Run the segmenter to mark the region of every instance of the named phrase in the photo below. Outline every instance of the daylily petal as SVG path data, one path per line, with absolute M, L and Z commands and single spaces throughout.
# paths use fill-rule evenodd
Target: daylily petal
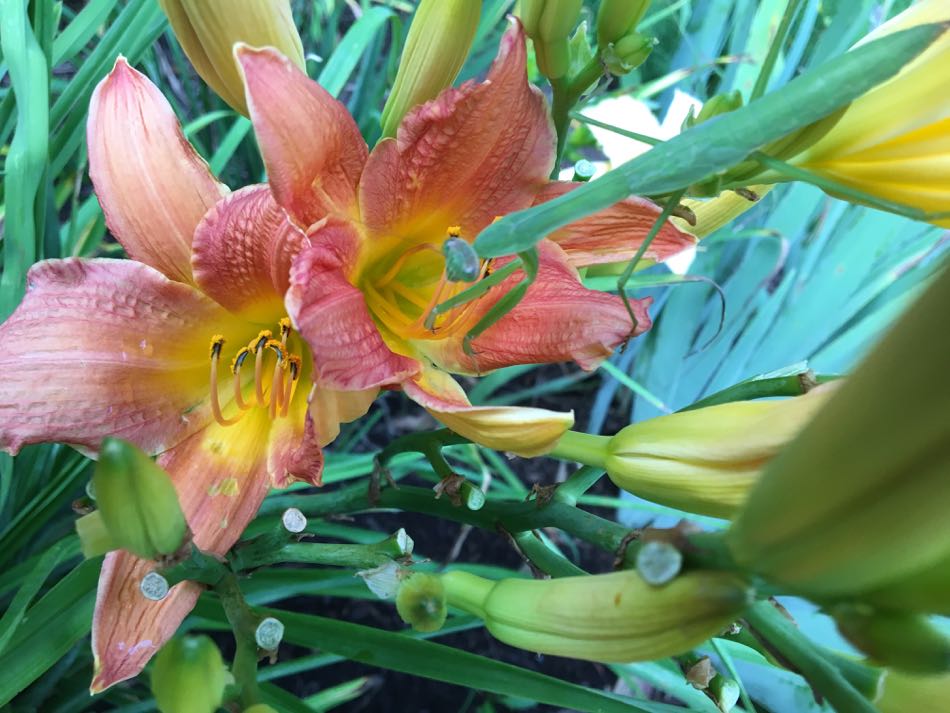
M 461 387 L 446 373 L 430 367 L 419 376 L 402 384 L 405 393 L 451 430 L 472 441 L 493 449 L 510 452 L 525 457 L 534 457 L 550 451 L 561 437 L 574 423 L 573 412 L 563 413 L 528 407 L 471 406 Z
M 288 220 L 285 212 L 275 203 L 268 185 L 255 185 L 238 190 L 216 204 L 201 221 L 195 233 L 192 262 L 196 283 L 204 292 L 226 308 L 252 321 L 267 322 L 284 313 L 283 296 L 288 288 L 291 261 L 306 241 L 306 235 Z
M 372 388 L 360 391 L 340 391 L 314 386 L 310 399 L 310 415 L 313 421 L 318 443 L 323 447 L 336 439 L 340 431 L 340 424 L 352 422 L 366 414 L 379 393 L 379 388 Z
M 661 208 L 651 201 L 637 197 L 631 197 L 558 230 L 548 237 L 565 251 L 571 263 L 577 267 L 628 260 L 634 256 L 661 213 Z M 694 245 L 697 239 L 668 220 L 655 237 L 645 253 L 645 257 L 660 262 Z M 533 204 L 537 205 L 557 198 L 583 184 L 566 182 L 550 182 L 537 195 Z
M 542 241 L 539 245 L 539 270 L 536 279 L 518 305 L 472 342 L 473 357 L 463 352 L 464 330 L 444 339 L 414 341 L 413 345 L 424 353 L 437 365 L 451 372 L 478 374 L 509 365 L 557 362 L 574 360 L 585 370 L 592 370 L 621 343 L 648 330 L 652 324 L 647 309 L 652 299 L 630 300 L 638 320 L 635 332 L 627 311 L 619 297 L 585 288 L 562 250 L 550 241 Z M 471 321 L 484 313 L 522 278 L 522 273 L 518 271 L 482 298 Z M 492 262 L 495 269 L 508 262 L 507 258 Z
M 109 228 L 131 257 L 155 268 L 174 280 L 191 283 L 191 246 L 194 231 L 205 212 L 229 190 L 214 178 L 207 165 L 186 140 L 173 110 L 157 88 L 142 74 L 131 68 L 121 55 L 113 69 L 96 88 L 91 98 L 87 128 L 90 174 Z
M 322 485 L 322 474 L 324 459 L 321 447 L 306 395 L 305 386 L 301 385 L 290 408 L 287 416 L 272 422 L 268 450 L 268 469 L 274 487 L 283 488 L 296 481 L 302 481 L 318 487 Z
M 534 196 L 547 179 L 554 162 L 555 135 L 542 94 L 527 82 L 524 33 L 516 20 L 502 39 L 497 58 L 483 83 L 468 82 L 456 89 L 447 89 L 434 100 L 409 111 L 394 138 L 380 142 L 370 156 L 360 184 L 360 202 L 363 218 L 372 233 L 400 237 L 444 233 L 448 226 L 461 226 L 463 235 L 471 239 L 499 215 L 530 206 Z
M 217 554 L 224 554 L 234 543 L 256 513 L 270 486 L 266 471 L 267 443 L 270 421 L 262 409 L 251 410 L 238 424 L 226 428 L 215 423 L 160 457 L 159 462 L 171 475 L 198 548 Z M 142 576 L 155 569 L 155 564 L 121 551 L 109 554 L 101 572 L 93 627 L 93 646 L 96 668 L 91 688 L 95 692 L 138 674 L 148 661 L 175 632 L 196 601 L 201 588 L 191 583 L 178 584 L 161 603 L 148 600 L 138 591 Z
M 399 383 L 417 372 L 420 366 L 416 360 L 395 353 L 387 346 L 370 314 L 362 293 L 346 279 L 358 256 L 360 237 L 351 224 L 330 222 L 311 235 L 312 245 L 302 250 L 294 261 L 291 273 L 291 286 L 286 296 L 286 306 L 296 328 L 309 345 L 313 356 L 315 383 L 324 388 L 344 390 L 362 390 L 383 385 Z
M 357 126 L 344 106 L 287 59 L 272 49 L 254 49 L 240 44 L 235 52 L 243 72 L 248 106 L 275 199 L 303 229 L 329 215 L 350 213 L 355 208 L 356 187 L 367 157 L 367 148 Z
M 0 328 L 0 372 L 0 448 L 14 453 L 25 444 L 56 440 L 95 449 L 106 435 L 124 438 L 153 454 L 171 447 L 208 422 L 208 340 L 213 332 L 226 333 L 235 326 L 228 313 L 192 287 L 168 279 L 153 268 L 131 260 L 70 259 L 39 262 L 28 274 L 28 290 L 20 306 Z

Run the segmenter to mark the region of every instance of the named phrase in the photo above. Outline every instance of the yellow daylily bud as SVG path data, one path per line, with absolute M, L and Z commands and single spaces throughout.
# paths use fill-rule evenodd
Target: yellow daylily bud
M 649 56 L 657 42 L 655 38 L 644 35 L 634 31 L 622 37 L 614 43 L 607 45 L 602 54 L 603 61 L 609 71 L 615 75 L 624 75 L 639 67 Z
M 114 546 L 128 551 L 144 559 L 151 559 L 174 553 L 182 545 L 187 529 L 186 521 L 180 507 L 175 489 L 168 474 L 137 447 L 121 439 L 108 438 L 103 441 L 92 480 L 95 488 L 98 512 Z
M 948 591 L 946 578 L 926 572 L 950 562 L 950 421 L 947 417 L 950 389 L 945 367 L 950 361 L 950 337 L 944 320 L 950 299 L 950 270 L 944 269 L 801 433 L 766 470 L 726 538 L 736 562 L 797 592 L 822 600 L 871 596 L 897 587 L 892 604 L 900 604 L 901 593 L 923 605 L 935 593 L 911 590 L 906 582 L 930 580 L 928 585 Z
M 480 617 L 491 634 L 507 644 L 531 651 L 601 662 L 626 662 L 655 659 L 684 652 L 719 633 L 737 618 L 750 601 L 750 589 L 742 579 L 727 573 L 694 571 L 679 576 L 661 587 L 650 586 L 636 572 L 628 570 L 614 573 L 543 580 L 509 579 L 493 581 L 460 571 L 451 571 L 441 577 L 448 604 Z
M 577 24 L 583 4 L 583 0 L 522 0 L 520 14 L 526 34 L 533 40 L 538 67 L 542 74 L 550 79 L 562 78 L 568 71 L 570 64 L 569 38 Z
M 396 599 L 397 611 L 402 619 L 418 631 L 425 632 L 437 631 L 444 624 L 447 614 L 445 592 L 440 576 L 423 573 L 414 573 L 400 584 Z
M 220 652 L 212 640 L 207 636 L 172 638 L 156 656 L 151 679 L 151 689 L 161 713 L 213 713 L 221 703 L 228 677 Z
M 672 414 L 629 425 L 611 438 L 568 432 L 553 452 L 557 455 L 572 456 L 581 462 L 604 467 L 611 480 L 619 487 L 651 501 L 699 514 L 728 518 L 742 505 L 764 466 L 799 432 L 826 399 L 831 389 L 831 384 L 815 389 L 803 396 L 777 401 L 748 401 L 723 404 Z
M 305 65 L 302 43 L 293 20 L 290 0 L 242 0 L 238 4 L 231 0 L 159 0 L 184 51 L 203 80 L 227 103 L 242 114 L 247 114 L 243 82 L 232 52 L 235 43 L 242 42 L 255 47 L 274 47 L 303 70 Z
M 878 610 L 863 604 L 834 606 L 829 612 L 834 619 L 839 631 L 849 642 L 876 662 L 895 669 L 911 673 L 941 673 L 950 670 L 950 640 L 939 631 L 924 616 L 891 610 Z
M 605 47 L 610 43 L 616 42 L 636 28 L 650 4 L 650 0 L 602 0 L 597 15 L 597 32 L 598 44 L 601 48 Z
M 862 600 L 878 606 L 908 611 L 950 616 L 950 555 L 940 561 L 919 571 L 901 578 L 878 589 L 861 595 Z
M 879 697 L 874 702 L 876 708 L 882 713 L 935 712 L 943 710 L 950 699 L 950 674 L 934 675 L 916 675 L 895 671 L 887 671 Z
M 398 126 L 407 112 L 414 107 L 432 99 L 454 82 L 468 55 L 477 29 L 482 5 L 481 0 L 421 0 L 412 21 L 393 88 L 384 107 L 381 119 L 384 138 L 395 136 Z
M 782 152 L 787 161 L 870 195 L 933 213 L 947 212 L 950 201 L 950 164 L 947 159 L 946 137 L 950 128 L 950 35 L 949 29 L 926 50 L 891 79 L 856 100 L 835 120 L 820 122 L 812 132 L 807 128 L 796 138 L 794 147 Z M 921 24 L 950 21 L 950 4 L 945 0 L 921 0 L 864 38 L 860 44 Z M 950 217 L 933 220 L 939 225 L 950 228 Z

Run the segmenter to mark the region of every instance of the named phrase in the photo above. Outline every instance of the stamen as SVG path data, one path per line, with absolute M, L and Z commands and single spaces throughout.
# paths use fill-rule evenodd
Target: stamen
M 284 346 L 291 331 L 292 325 L 291 321 L 288 317 L 284 317 L 279 320 L 279 325 L 281 337 L 281 342 Z
M 274 350 L 278 356 L 272 373 L 271 390 L 269 409 L 270 418 L 275 419 L 280 404 L 280 400 L 283 394 L 283 389 L 282 385 L 283 371 L 287 369 L 284 350 L 287 336 L 289 332 L 289 324 L 285 333 L 283 321 L 281 324 L 281 330 L 284 334 L 282 341 L 269 340 L 265 346 Z
M 432 243 L 422 243 L 407 250 L 399 257 L 385 274 L 378 280 L 374 281 L 376 287 L 382 288 L 389 284 L 399 273 L 408 258 L 424 250 L 431 250 L 441 255 L 441 249 Z
M 231 369 L 233 376 L 233 387 L 235 403 L 242 410 L 250 409 L 250 405 L 246 403 L 243 397 L 241 380 L 240 379 L 240 370 L 247 357 L 251 352 L 250 348 L 245 346 L 237 354 L 232 361 L 231 365 Z
M 283 396 L 280 413 L 280 417 L 286 417 L 288 413 L 290 404 L 293 398 L 301 372 L 301 358 L 296 355 L 289 355 L 289 375 Z
M 262 330 L 259 334 L 256 340 L 252 343 L 252 347 L 255 352 L 255 394 L 257 406 L 267 406 L 264 400 L 262 367 L 263 367 L 263 348 L 272 337 L 272 332 L 269 330 Z
M 210 370 L 210 404 L 213 416 L 218 423 L 223 426 L 227 426 L 232 425 L 240 419 L 240 415 L 234 418 L 228 419 L 223 416 L 219 400 L 217 377 L 217 369 L 221 351 L 225 341 L 223 335 L 216 335 L 212 338 L 209 350 L 211 363 Z
M 451 226 L 447 228 L 447 233 L 449 237 L 454 238 L 461 238 L 461 226 L 455 226 Z

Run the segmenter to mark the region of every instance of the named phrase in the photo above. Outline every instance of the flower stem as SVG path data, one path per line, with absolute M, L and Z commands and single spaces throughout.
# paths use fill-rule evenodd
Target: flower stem
M 235 640 L 236 648 L 232 666 L 232 673 L 240 690 L 240 701 L 243 709 L 261 702 L 261 698 L 257 678 L 258 649 L 255 639 L 255 632 L 260 619 L 249 608 L 238 585 L 237 578 L 233 573 L 228 573 L 214 588 L 221 600 L 227 618 L 231 626 Z
M 282 562 L 291 562 L 364 569 L 378 566 L 391 560 L 406 555 L 397 542 L 398 536 L 394 535 L 375 544 L 289 543 L 277 548 L 269 547 L 258 547 L 252 542 L 235 550 L 232 560 L 232 567 L 239 571 Z
M 556 160 L 552 171 L 551 178 L 556 180 L 565 146 L 573 108 L 582 95 L 603 76 L 604 68 L 598 53 L 571 79 L 560 79 L 551 81 L 552 89 L 552 99 L 551 114 L 557 137 Z
M 576 471 L 558 486 L 554 494 L 554 498 L 569 505 L 576 505 L 578 498 L 583 495 L 600 480 L 605 471 L 601 468 L 585 465 Z
M 759 637 L 791 664 L 797 668 L 810 684 L 831 703 L 833 709 L 842 713 L 874 713 L 875 708 L 845 677 L 785 616 L 768 601 L 760 601 L 750 607 L 744 617 L 755 633 Z
M 567 431 L 548 455 L 565 460 L 572 460 L 585 465 L 603 469 L 607 453 L 607 444 L 611 437 L 606 436 L 589 434 L 575 431 Z

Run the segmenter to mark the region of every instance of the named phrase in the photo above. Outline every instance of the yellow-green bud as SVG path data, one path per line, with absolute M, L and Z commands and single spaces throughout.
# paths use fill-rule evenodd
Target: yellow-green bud
M 823 385 L 803 396 L 777 401 L 749 401 L 728 403 L 671 414 L 627 426 L 607 441 L 602 464 L 611 480 L 622 489 L 655 502 L 695 513 L 728 518 L 742 505 L 764 466 L 795 436 L 824 402 L 830 390 Z
M 861 600 L 877 606 L 915 612 L 950 616 L 950 556 L 932 565 L 875 590 L 861 594 Z
M 866 604 L 849 604 L 833 606 L 829 611 L 835 621 L 839 631 L 849 642 L 876 662 L 892 668 L 911 673 L 941 673 L 950 670 L 950 640 L 932 625 L 925 616 L 892 610 L 878 610 Z
M 413 107 L 433 99 L 442 91 L 453 84 L 468 55 L 478 26 L 482 0 L 421 0 L 412 21 L 393 88 L 384 107 L 381 119 L 384 138 L 395 136 L 399 125 L 403 118 Z
M 232 52 L 235 43 L 242 42 L 255 47 L 273 46 L 303 70 L 304 66 L 303 47 L 293 19 L 289 0 L 166 0 L 159 0 L 182 47 L 198 73 L 206 83 L 230 105 L 243 114 L 247 114 L 243 81 Z
M 128 551 L 144 559 L 151 559 L 174 553 L 182 545 L 187 529 L 186 521 L 180 507 L 175 489 L 168 474 L 137 447 L 121 439 L 108 438 L 103 441 L 93 477 L 99 514 L 114 546 Z
M 602 49 L 609 44 L 616 42 L 636 28 L 649 6 L 651 0 L 602 0 L 597 15 L 597 32 L 598 44 Z
M 737 563 L 789 589 L 819 600 L 872 596 L 920 576 L 933 587 L 948 587 L 937 574 L 925 574 L 950 562 L 950 419 L 946 416 L 950 395 L 950 381 L 945 374 L 950 355 L 950 336 L 944 320 L 950 299 L 950 270 L 944 269 L 906 312 L 795 440 L 766 470 L 728 534 L 729 547 Z M 914 596 L 905 587 L 904 596 Z
M 75 526 L 80 542 L 83 557 L 92 558 L 117 548 L 114 543 L 103 521 L 100 511 L 95 511 L 77 519 Z
M 439 576 L 423 573 L 414 573 L 400 584 L 396 599 L 397 612 L 404 621 L 412 626 L 415 631 L 430 632 L 439 630 L 444 623 L 447 615 L 446 599 L 442 581 Z
M 491 634 L 507 644 L 531 651 L 601 662 L 626 662 L 655 659 L 681 653 L 719 633 L 738 617 L 751 600 L 751 592 L 746 582 L 729 573 L 695 571 L 686 573 L 659 587 L 648 584 L 635 571 L 544 580 L 506 579 L 495 582 L 460 571 L 451 571 L 441 577 L 449 604 L 480 617 Z
M 583 0 L 521 0 L 520 16 L 526 33 L 534 43 L 537 65 L 542 74 L 550 79 L 559 79 L 568 73 L 570 62 L 569 37 L 577 24 L 583 4 Z
M 614 43 L 606 45 L 602 52 L 602 58 L 608 70 L 615 75 L 624 75 L 640 66 L 649 56 L 657 42 L 655 38 L 644 35 L 634 31 L 622 37 Z
M 208 636 L 174 638 L 167 642 L 155 658 L 151 679 L 151 689 L 161 713 L 213 713 L 221 704 L 228 676 L 220 651 Z
M 693 126 L 704 122 L 716 116 L 730 112 L 740 108 L 743 104 L 743 98 L 741 92 L 737 90 L 735 91 L 716 95 L 707 100 L 703 105 L 698 115 L 694 118 L 690 117 L 686 124 L 689 126 Z

